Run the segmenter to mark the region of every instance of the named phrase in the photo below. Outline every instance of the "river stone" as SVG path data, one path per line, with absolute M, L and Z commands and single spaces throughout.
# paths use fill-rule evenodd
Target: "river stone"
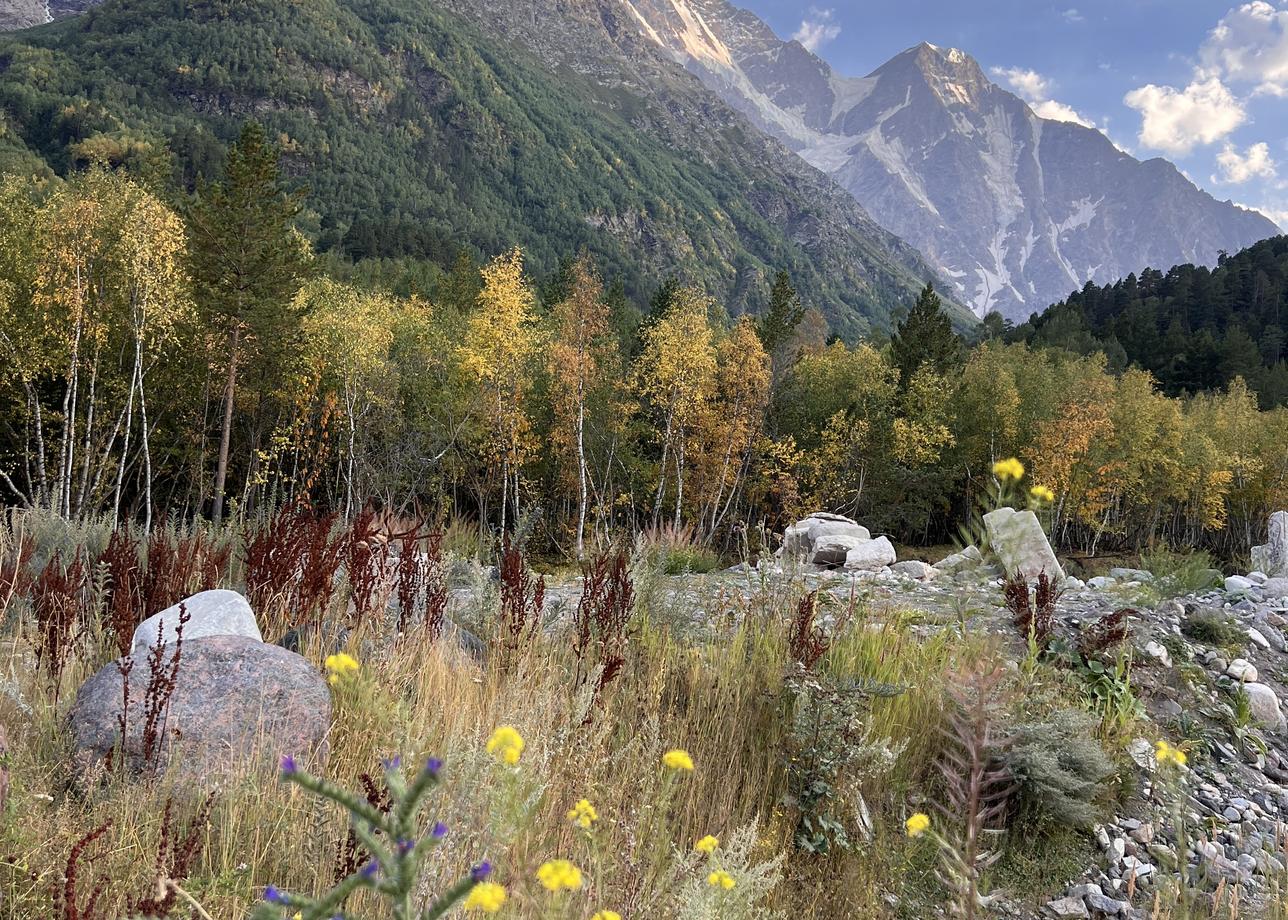
M 285 649 L 243 636 L 209 636 L 189 642 L 185 636 L 176 682 L 163 723 L 165 730 L 154 764 L 143 761 L 143 742 L 149 649 L 132 651 L 124 758 L 130 772 L 162 774 L 173 764 L 185 779 L 196 781 L 232 770 L 246 761 L 271 761 L 284 754 L 325 756 L 322 741 L 330 723 L 330 694 L 323 676 L 307 660 Z M 67 721 L 76 749 L 74 763 L 82 773 L 110 755 L 119 764 L 121 741 L 118 724 L 123 698 L 122 678 L 116 661 L 94 674 L 78 691 Z
M 1288 598 L 1288 577 L 1275 577 L 1267 579 L 1262 585 L 1261 588 L 1264 595 L 1267 599 L 1276 600 Z
M 817 512 L 788 527 L 784 532 L 783 545 L 784 555 L 802 558 L 809 562 L 819 541 L 826 537 L 850 537 L 862 540 L 871 539 L 869 530 L 848 517 L 822 512 Z
M 918 560 L 908 560 L 894 563 L 890 568 L 894 574 L 900 575 L 923 581 L 934 578 L 938 573 L 937 569 L 928 563 Z
M 160 624 L 162 643 L 174 642 L 182 605 L 190 618 L 182 630 L 185 644 L 190 640 L 213 636 L 241 636 L 262 642 L 262 636 L 249 603 L 241 594 L 228 590 L 211 590 L 198 593 L 146 619 L 135 630 L 132 641 L 132 651 L 146 650 L 156 644 Z
M 1242 576 L 1232 575 L 1224 579 L 1224 590 L 1230 594 L 1241 594 L 1246 592 L 1253 587 L 1253 582 Z
M 1063 583 L 1065 575 L 1034 512 L 1030 510 L 1018 512 L 1010 508 L 1000 508 L 984 516 L 984 521 L 991 546 L 1008 575 L 1019 575 L 1030 581 L 1035 580 L 1044 571 L 1053 584 Z
M 864 541 L 849 551 L 845 560 L 845 570 L 850 571 L 878 571 L 895 562 L 897 557 L 894 549 L 888 538 L 882 536 L 872 540 Z
M 849 553 L 866 543 L 873 542 L 869 539 L 853 535 L 825 535 L 813 544 L 813 548 L 808 560 L 811 564 L 823 566 L 835 566 L 844 564 Z
M 967 546 L 966 548 L 943 559 L 934 566 L 937 571 L 950 574 L 969 569 L 977 568 L 983 565 L 983 556 L 976 546 Z
M 1257 722 L 1266 727 L 1275 728 L 1283 727 L 1285 720 L 1277 694 L 1272 688 L 1264 684 L 1253 682 L 1243 684 L 1242 690 L 1247 694 L 1252 715 Z

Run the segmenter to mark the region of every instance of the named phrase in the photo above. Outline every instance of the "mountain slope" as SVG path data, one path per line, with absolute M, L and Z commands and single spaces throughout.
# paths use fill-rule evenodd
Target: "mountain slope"
M 809 162 L 834 176 L 882 225 L 919 248 L 952 283 L 957 296 L 981 315 L 995 309 L 1012 318 L 1027 317 L 1090 281 L 1107 284 L 1149 265 L 1214 264 L 1220 250 L 1234 251 L 1280 232 L 1270 220 L 1200 191 L 1164 159 L 1140 162 L 1115 148 L 1100 132 L 1075 124 L 1039 118 L 1022 100 L 991 83 L 967 53 L 923 44 L 902 53 L 863 79 L 842 77 L 797 43 L 781 41 L 759 18 L 722 0 L 630 0 L 641 34 L 662 47 L 766 131 L 773 133 Z
M 124 159 L 164 140 L 191 176 L 216 164 L 219 147 L 249 116 L 261 119 L 284 146 L 287 167 L 307 184 L 321 242 L 362 255 L 420 255 L 445 260 L 458 240 L 490 253 L 519 242 L 537 271 L 552 271 L 560 257 L 587 247 L 609 277 L 621 274 L 634 295 L 644 295 L 666 274 L 679 272 L 706 284 L 735 311 L 756 306 L 770 271 L 788 268 L 808 302 L 823 308 L 837 331 L 850 337 L 889 326 L 890 314 L 933 274 L 916 251 L 876 225 L 847 194 L 758 132 L 651 45 L 635 59 L 619 50 L 610 35 L 611 5 L 570 0 L 543 22 L 543 33 L 559 46 L 594 23 L 596 48 L 582 47 L 577 71 L 562 63 L 551 73 L 551 50 L 532 43 L 527 51 L 498 38 L 485 2 L 430 6 L 420 0 L 316 0 L 295 4 L 246 0 L 112 0 L 85 15 L 0 39 L 1 167 L 30 169 L 36 156 L 61 173 L 92 155 Z

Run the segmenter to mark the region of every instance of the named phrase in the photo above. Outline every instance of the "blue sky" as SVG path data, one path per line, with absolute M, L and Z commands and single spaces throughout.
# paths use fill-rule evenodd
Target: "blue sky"
M 758 13 L 782 36 L 799 38 L 844 74 L 865 75 L 903 49 L 924 41 L 963 49 L 975 57 L 993 80 L 1027 99 L 1041 115 L 1087 122 L 1101 129 L 1118 145 L 1139 158 L 1165 156 L 1214 196 L 1258 208 L 1288 230 L 1288 0 L 897 0 L 823 0 L 814 6 L 786 0 L 732 0 Z

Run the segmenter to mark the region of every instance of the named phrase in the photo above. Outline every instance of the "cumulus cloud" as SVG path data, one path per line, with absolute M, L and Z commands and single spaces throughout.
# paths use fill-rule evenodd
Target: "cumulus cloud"
M 1264 0 L 1254 0 L 1230 10 L 1211 32 L 1200 49 L 1200 59 L 1204 67 L 1223 74 L 1228 81 L 1250 84 L 1259 92 L 1281 96 L 1288 95 L 1288 9 L 1278 9 Z
M 1224 148 L 1217 156 L 1217 162 L 1220 169 L 1220 175 L 1214 175 L 1211 181 L 1232 184 L 1240 184 L 1256 178 L 1272 179 L 1277 177 L 1277 167 L 1270 155 L 1269 145 L 1264 142 L 1252 144 L 1245 154 L 1240 154 L 1232 144 L 1226 144 Z
M 1246 121 L 1246 114 L 1242 105 L 1216 75 L 1203 78 L 1198 77 L 1181 91 L 1173 87 L 1149 84 L 1129 92 L 1124 98 L 1124 104 L 1141 113 L 1143 119 L 1138 141 L 1145 147 L 1160 150 L 1174 156 L 1187 155 L 1195 146 L 1211 144 L 1225 137 Z
M 1076 8 L 1068 8 L 1060 15 L 1067 21 L 1071 23 L 1078 23 L 1082 22 L 1086 19 L 1081 12 Z
M 836 39 L 841 34 L 841 26 L 834 21 L 835 14 L 833 9 L 820 9 L 816 7 L 811 7 L 792 38 L 812 52 L 817 51 L 823 46 Z
M 1052 86 L 1051 81 L 1036 71 L 1019 67 L 1005 68 L 995 67 L 991 69 L 994 76 L 1004 81 L 1013 91 L 1027 102 L 1036 114 L 1043 118 L 1080 124 L 1087 127 L 1097 127 L 1094 123 L 1077 112 L 1071 107 L 1050 98 Z

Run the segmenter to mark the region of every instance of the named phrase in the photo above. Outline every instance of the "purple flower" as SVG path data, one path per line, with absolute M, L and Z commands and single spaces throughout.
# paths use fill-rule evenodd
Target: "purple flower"
M 268 885 L 265 890 L 263 897 L 266 902 L 285 905 L 289 903 L 288 897 L 282 892 L 272 885 Z
M 437 821 L 432 828 L 431 835 L 435 840 L 441 840 L 448 834 L 448 828 L 446 824 L 440 821 Z
M 401 764 L 401 759 L 398 755 L 383 761 L 383 766 L 386 772 L 390 772 L 398 770 Z
M 365 864 L 360 871 L 363 876 L 367 878 L 372 878 L 379 870 L 379 865 L 378 861 L 373 859 Z
M 397 848 L 400 854 L 405 855 L 411 851 L 415 847 L 415 842 L 409 839 L 404 838 L 397 840 Z
M 428 773 L 436 778 L 443 765 L 440 759 L 432 757 L 427 760 L 425 768 Z
M 292 755 L 285 755 L 281 758 L 280 765 L 280 769 L 283 774 L 290 775 L 297 772 L 297 767 L 294 759 Z
M 480 882 L 486 879 L 491 873 L 492 867 L 489 861 L 485 860 L 472 869 L 470 874 L 472 879 L 476 882 Z

